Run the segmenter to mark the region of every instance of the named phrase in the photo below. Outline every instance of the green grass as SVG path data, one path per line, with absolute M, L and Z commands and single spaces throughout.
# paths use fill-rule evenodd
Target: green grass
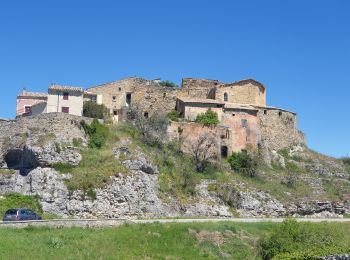
M 39 136 L 35 144 L 35 145 L 40 146 L 41 146 L 41 147 L 46 145 L 56 137 L 54 133 L 46 133 L 46 134 Z
M 64 164 L 58 164 L 52 165 L 55 169 L 63 173 L 69 173 L 73 176 L 68 180 L 66 180 L 66 184 L 69 190 L 73 191 L 76 190 L 81 190 L 87 193 L 86 195 L 93 194 L 92 190 L 96 188 L 100 188 L 104 186 L 109 183 L 110 177 L 118 173 L 126 174 L 126 169 L 120 163 L 116 161 L 110 147 L 101 150 L 95 149 L 87 149 L 82 151 L 82 156 L 83 158 L 79 165 L 75 167 Z
M 272 252 L 276 255 L 288 253 L 301 253 L 304 249 L 327 248 L 333 247 L 330 251 L 323 251 L 324 255 L 331 251 L 335 253 L 345 251 L 350 242 L 350 223 L 334 224 L 321 223 L 295 223 L 289 224 L 261 223 L 243 223 L 220 222 L 216 223 L 180 223 L 124 225 L 114 228 L 87 229 L 75 228 L 60 228 L 56 229 L 28 227 L 24 229 L 14 229 L 0 228 L 0 259 L 119 259 L 262 259 L 261 253 L 261 242 L 263 242 L 265 252 Z M 290 229 L 285 227 L 290 224 Z M 294 234 L 291 230 L 295 230 Z
M 17 193 L 9 193 L 3 196 L 0 196 L 0 216 L 2 217 L 7 210 L 11 208 L 29 208 L 40 214 L 42 213 L 42 209 L 37 197 L 31 196 L 27 196 Z
M 257 257 L 256 247 L 258 239 L 267 231 L 271 229 L 273 225 L 268 223 L 255 224 L 252 226 L 248 224 L 218 223 L 205 223 L 203 224 L 152 224 L 126 225 L 116 228 L 90 229 L 68 228 L 53 229 L 45 228 L 7 229 L 0 229 L 0 259 L 7 259 L 122 259 L 226 259 L 244 259 L 253 259 Z
M 94 148 L 87 148 L 81 150 L 82 159 L 78 165 L 78 167 L 63 163 L 57 163 L 50 166 L 61 173 L 67 174 L 71 174 L 72 177 L 66 181 L 67 188 L 72 192 L 76 190 L 80 190 L 83 191 L 83 196 L 86 196 L 92 199 L 96 198 L 95 188 L 101 188 L 110 183 L 110 177 L 115 175 L 118 173 L 127 174 L 127 171 L 123 165 L 115 159 L 112 150 L 119 138 L 115 126 L 99 125 L 105 132 L 107 128 L 109 133 L 105 135 L 103 143 L 100 149 Z M 73 140 L 75 146 L 79 146 L 82 144 L 77 140 Z
M 15 170 L 9 169 L 4 169 L 0 168 L 0 176 L 1 174 L 8 175 L 14 174 L 17 172 Z

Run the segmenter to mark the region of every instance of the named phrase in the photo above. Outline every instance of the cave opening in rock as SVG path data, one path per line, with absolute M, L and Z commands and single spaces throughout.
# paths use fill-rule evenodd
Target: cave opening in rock
M 30 169 L 38 168 L 39 164 L 36 156 L 31 150 L 23 149 L 10 149 L 6 154 L 4 158 L 5 161 L 8 168 L 11 169 L 23 171 Z

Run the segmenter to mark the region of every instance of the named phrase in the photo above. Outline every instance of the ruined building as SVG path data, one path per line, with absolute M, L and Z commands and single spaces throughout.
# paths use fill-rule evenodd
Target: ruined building
M 231 83 L 225 83 L 215 80 L 184 78 L 180 88 L 161 86 L 158 81 L 133 77 L 89 88 L 87 92 L 92 93 L 99 96 L 100 102 L 107 106 L 117 122 L 124 119 L 127 111 L 132 107 L 136 108 L 146 117 L 150 116 L 155 113 L 167 113 L 177 109 L 183 119 L 178 122 L 172 122 L 169 131 L 170 138 L 184 138 L 188 140 L 195 140 L 199 135 L 212 133 L 217 139 L 219 155 L 226 156 L 234 151 L 244 150 L 247 146 L 256 147 L 266 147 L 275 150 L 306 142 L 303 135 L 297 128 L 296 113 L 266 105 L 266 87 L 259 82 L 251 79 L 243 80 Z M 206 112 L 209 108 L 218 114 L 220 122 L 217 127 L 204 127 L 194 122 L 198 115 Z
M 34 114 L 53 112 L 63 112 L 82 116 L 83 101 L 91 101 L 106 105 L 116 122 L 125 120 L 128 111 L 132 108 L 137 109 L 143 116 L 148 117 L 156 113 L 168 113 L 176 109 L 180 114 L 182 119 L 177 122 L 171 122 L 168 132 L 169 138 L 186 140 L 188 145 L 199 136 L 205 134 L 210 134 L 216 137 L 218 149 L 217 153 L 226 156 L 235 151 L 246 149 L 247 146 L 255 148 L 267 148 L 274 151 L 297 144 L 306 143 L 303 135 L 297 128 L 296 113 L 266 105 L 266 89 L 264 85 L 257 81 L 250 79 L 243 80 L 231 83 L 225 83 L 215 80 L 183 78 L 181 88 L 161 86 L 158 80 L 148 80 L 135 77 L 125 79 L 103 84 L 86 89 L 67 87 L 55 85 L 50 87 L 48 94 L 22 92 L 17 98 L 17 115 L 26 114 Z M 215 111 L 218 115 L 220 123 L 216 126 L 206 127 L 194 122 L 199 114 L 204 113 L 209 109 Z

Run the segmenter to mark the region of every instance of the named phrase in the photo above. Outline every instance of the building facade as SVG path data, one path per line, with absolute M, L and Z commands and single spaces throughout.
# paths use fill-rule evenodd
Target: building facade
M 56 112 L 60 112 L 69 114 L 73 115 L 82 116 L 83 114 L 84 90 L 83 88 L 55 85 L 51 85 L 48 90 L 48 97 L 47 104 L 46 113 Z
M 40 103 L 46 103 L 47 101 L 47 94 L 43 93 L 28 92 L 24 90 L 17 96 L 16 107 L 16 115 L 17 117 L 25 115 L 32 115 L 32 106 L 33 106 Z

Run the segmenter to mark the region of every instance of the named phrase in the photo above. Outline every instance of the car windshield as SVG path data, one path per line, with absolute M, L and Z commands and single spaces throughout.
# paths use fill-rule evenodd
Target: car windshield
M 7 213 L 4 214 L 9 215 L 16 215 L 17 214 L 17 210 L 15 209 L 11 209 L 5 212 Z

